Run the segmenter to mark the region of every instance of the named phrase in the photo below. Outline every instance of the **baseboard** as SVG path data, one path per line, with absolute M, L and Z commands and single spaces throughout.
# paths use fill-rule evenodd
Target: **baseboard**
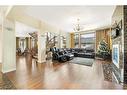
M 118 83 L 119 85 L 119 82 L 117 78 L 114 73 L 113 71 L 113 76 L 117 84 Z
M 45 60 L 41 61 L 38 61 L 38 63 L 45 63 L 47 61 Z
M 15 69 L 11 69 L 4 71 L 2 69 L 2 73 L 6 73 L 11 72 L 16 70 L 16 67 Z

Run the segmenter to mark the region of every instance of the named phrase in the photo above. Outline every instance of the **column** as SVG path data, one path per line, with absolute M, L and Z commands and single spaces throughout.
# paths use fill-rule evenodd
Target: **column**
M 40 25 L 40 30 L 38 32 L 38 61 L 39 63 L 43 63 L 46 62 L 46 37 L 44 27 L 41 23 Z
M 16 43 L 15 28 L 15 22 L 10 20 L 4 19 L 3 23 L 2 32 L 3 33 L 2 36 L 3 36 L 3 40 L 1 41 L 3 41 L 3 45 L 2 50 L 3 51 L 2 54 L 2 72 L 4 73 L 16 70 Z

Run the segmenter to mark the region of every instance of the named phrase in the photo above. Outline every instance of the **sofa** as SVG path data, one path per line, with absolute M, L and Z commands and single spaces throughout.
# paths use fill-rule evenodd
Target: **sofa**
M 52 51 L 53 60 L 58 60 L 60 62 L 65 62 L 73 59 L 74 55 L 66 50 L 66 49 L 59 48 L 59 49 L 55 47 L 53 48 L 51 48 L 50 51 Z
M 94 49 L 90 49 L 86 48 L 88 49 L 80 48 L 70 48 L 70 52 L 74 54 L 74 57 L 78 57 L 89 58 L 95 58 L 95 53 Z

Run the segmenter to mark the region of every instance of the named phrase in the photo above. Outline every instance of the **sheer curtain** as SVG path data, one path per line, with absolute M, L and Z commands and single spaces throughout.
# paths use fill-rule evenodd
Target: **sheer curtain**
M 22 51 L 23 53 L 26 48 L 26 39 L 20 39 L 19 42 L 19 48 L 21 49 L 21 53 Z

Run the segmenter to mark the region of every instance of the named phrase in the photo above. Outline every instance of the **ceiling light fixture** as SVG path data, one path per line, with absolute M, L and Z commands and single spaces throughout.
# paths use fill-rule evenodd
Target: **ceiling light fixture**
M 77 19 L 77 22 L 75 26 L 74 25 L 74 30 L 75 32 L 79 32 L 84 28 L 82 27 L 81 27 L 80 23 L 80 19 Z

